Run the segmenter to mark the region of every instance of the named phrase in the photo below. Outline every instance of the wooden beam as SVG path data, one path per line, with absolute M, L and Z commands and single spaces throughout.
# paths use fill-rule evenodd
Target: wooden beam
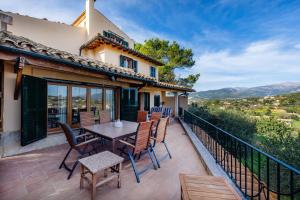
M 15 71 L 17 74 L 15 86 L 14 95 L 14 100 L 18 100 L 19 95 L 20 91 L 21 84 L 22 78 L 22 72 L 25 65 L 25 61 L 26 61 L 25 57 L 19 57 L 17 60 L 16 64 L 15 65 Z

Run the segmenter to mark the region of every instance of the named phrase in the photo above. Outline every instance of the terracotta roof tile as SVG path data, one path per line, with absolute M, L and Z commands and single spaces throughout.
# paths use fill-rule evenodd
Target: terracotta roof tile
M 155 86 L 192 92 L 193 90 L 185 87 L 167 83 L 159 82 L 154 78 L 140 73 L 137 73 L 130 69 L 116 66 L 97 60 L 88 58 L 83 56 L 80 56 L 56 49 L 52 48 L 46 46 L 21 36 L 16 36 L 8 32 L 0 31 L 0 47 L 7 47 L 10 49 L 15 49 L 19 50 L 23 52 L 32 53 L 48 57 L 49 58 L 56 59 L 62 62 L 64 61 L 70 64 L 80 65 L 80 67 L 92 69 L 105 73 L 109 73 L 117 76 L 139 80 L 144 81 L 150 84 Z

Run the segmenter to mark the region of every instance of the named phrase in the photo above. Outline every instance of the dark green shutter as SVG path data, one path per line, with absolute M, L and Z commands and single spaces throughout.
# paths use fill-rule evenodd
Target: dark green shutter
M 137 61 L 133 60 L 133 69 L 136 73 L 138 70 L 138 66 Z
M 124 56 L 120 55 L 120 66 L 123 67 L 124 67 Z
M 22 76 L 22 90 L 21 121 L 21 145 L 23 146 L 46 137 L 47 135 L 47 81 L 43 79 L 29 76 Z

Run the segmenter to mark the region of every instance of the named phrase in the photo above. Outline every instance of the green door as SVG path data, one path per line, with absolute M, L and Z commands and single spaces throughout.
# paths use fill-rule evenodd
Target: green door
M 135 88 L 122 88 L 121 93 L 121 101 L 120 106 L 121 104 L 121 120 L 134 121 L 138 120 L 137 119 L 138 103 L 138 90 Z
M 22 76 L 22 87 L 21 120 L 21 145 L 23 146 L 31 143 L 46 137 L 47 135 L 47 81 L 43 79 L 29 76 Z

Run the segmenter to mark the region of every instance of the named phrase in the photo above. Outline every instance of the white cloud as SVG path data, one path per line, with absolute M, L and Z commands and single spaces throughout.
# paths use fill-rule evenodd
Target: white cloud
M 201 77 L 194 87 L 198 90 L 215 89 L 225 87 L 235 87 L 261 85 L 289 81 L 295 81 L 299 80 L 300 74 L 300 50 L 292 47 L 287 47 L 285 41 L 273 41 L 269 40 L 267 41 L 260 41 L 249 44 L 244 50 L 239 53 L 235 54 L 228 50 L 224 50 L 215 52 L 207 52 L 200 55 L 196 56 L 196 63 L 193 68 L 185 72 L 180 73 L 201 73 Z

